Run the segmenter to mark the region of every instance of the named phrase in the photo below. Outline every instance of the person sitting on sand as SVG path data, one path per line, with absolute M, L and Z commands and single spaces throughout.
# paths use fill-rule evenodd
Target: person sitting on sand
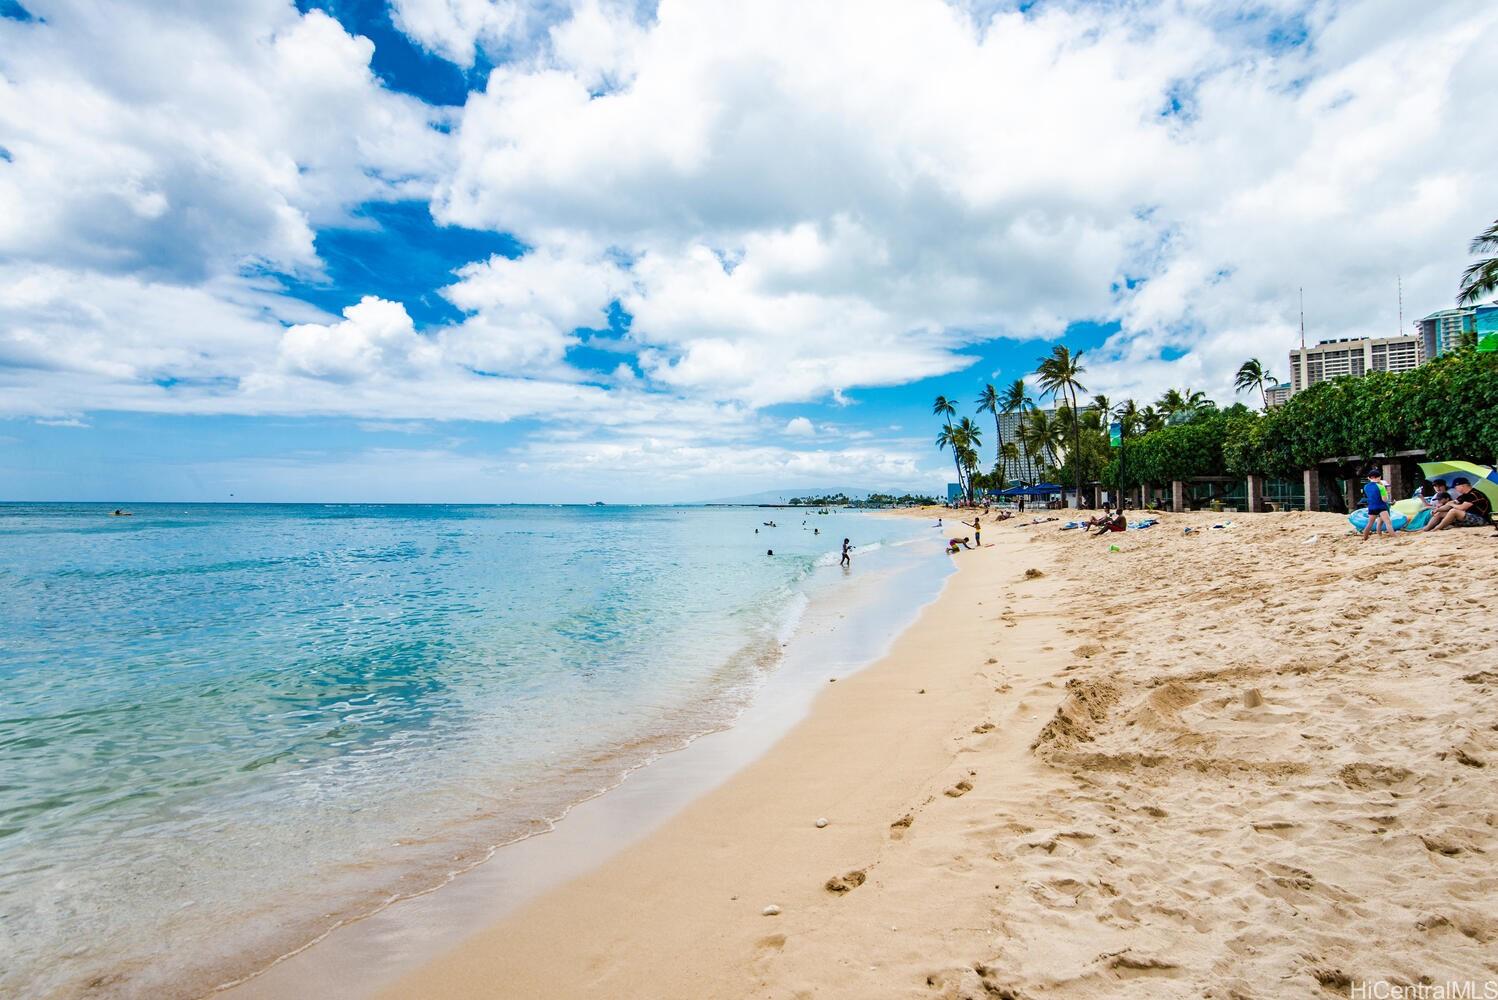
M 1454 526 L 1461 527 L 1482 527 L 1492 524 L 1492 511 L 1491 502 L 1485 494 L 1473 488 L 1465 477 L 1458 477 L 1453 480 L 1453 493 L 1450 501 L 1438 507 L 1433 511 L 1430 521 L 1422 531 L 1441 530 Z
M 1125 515 L 1122 511 L 1101 519 L 1096 531 L 1094 534 L 1099 536 L 1114 532 L 1121 532 L 1126 530 L 1127 524 Z
M 1425 507 L 1433 509 L 1451 500 L 1450 494 L 1447 490 L 1445 481 L 1441 479 L 1434 479 L 1421 488 L 1420 498 Z

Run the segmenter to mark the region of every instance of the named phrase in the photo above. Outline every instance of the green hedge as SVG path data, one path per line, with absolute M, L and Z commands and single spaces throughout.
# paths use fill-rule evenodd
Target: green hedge
M 1425 450 L 1434 460 L 1464 460 L 1493 464 L 1498 454 L 1498 355 L 1462 351 L 1404 373 L 1375 372 L 1314 385 L 1265 415 L 1232 409 L 1125 441 L 1124 487 L 1211 475 L 1262 475 L 1288 477 L 1319 462 L 1341 456 L 1385 456 L 1404 450 Z M 1106 472 L 1104 481 L 1117 486 L 1118 464 L 1115 459 Z

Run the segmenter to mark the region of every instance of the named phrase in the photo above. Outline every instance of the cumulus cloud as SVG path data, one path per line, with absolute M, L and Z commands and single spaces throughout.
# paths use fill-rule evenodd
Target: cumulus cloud
M 1392 276 L 1403 271 L 1412 301 L 1446 303 L 1464 241 L 1485 219 L 1480 192 L 1494 180 L 1495 134 L 1473 126 L 1493 88 L 1498 14 L 1453 1 L 1409 8 L 1388 0 L 1329 6 L 1281 0 L 1238 8 L 1181 0 L 1121 5 L 1041 4 L 1029 11 L 977 11 L 934 1 L 886 3 L 662 3 L 651 23 L 617 35 L 606 61 L 627 84 L 600 94 L 595 69 L 557 42 L 550 57 L 499 67 L 463 111 L 453 171 L 437 187 L 438 217 L 468 225 L 506 227 L 538 245 L 561 239 L 623 246 L 636 258 L 630 308 L 646 374 L 675 391 L 724 393 L 757 406 L 950 372 L 968 363 L 960 348 L 995 336 L 1054 337 L 1076 320 L 1120 320 L 1123 333 L 1094 360 L 1100 385 L 1143 392 L 1184 380 L 1222 390 L 1241 356 L 1284 353 L 1294 316 L 1294 288 L 1309 283 L 1319 288 L 1325 336 L 1394 329 Z
M 856 449 L 772 448 L 762 442 L 817 428 L 762 415 L 771 404 L 855 401 L 859 390 L 961 371 L 992 338 L 1055 338 L 1078 320 L 1117 321 L 1121 331 L 1087 359 L 1089 387 L 1118 396 L 1187 383 L 1228 399 L 1231 371 L 1250 354 L 1278 368 L 1296 333 L 1296 289 L 1303 286 L 1313 337 L 1397 330 L 1396 277 L 1402 276 L 1409 318 L 1450 301 L 1466 241 L 1494 215 L 1498 133 L 1483 126 L 1498 82 L 1498 10 L 1464 1 L 1137 0 L 1126 4 L 828 0 L 665 0 L 657 6 L 599 0 L 392 0 L 393 22 L 419 44 L 463 66 L 495 65 L 458 113 L 388 90 L 370 70 L 372 46 L 323 13 L 275 0 L 201 6 L 120 2 L 104 20 L 84 0 L 34 0 L 32 22 L 0 21 L 0 415 L 71 419 L 96 409 L 335 415 L 378 421 L 538 419 L 532 471 L 554 456 L 595 469 L 736 475 L 757 461 L 764 473 L 837 482 L 859 465 L 891 478 L 943 474 L 916 457 L 930 447 L 875 437 Z M 316 233 L 367 200 L 427 198 L 437 222 L 512 233 L 526 252 L 470 262 L 435 290 L 462 315 L 450 324 L 421 329 L 405 303 L 369 296 L 330 316 L 250 277 L 260 266 L 317 276 Z M 594 340 L 617 301 L 631 321 Z M 620 354 L 587 367 L 583 343 Z
M 0 166 L 0 255 L 69 267 L 148 276 L 181 283 L 214 278 L 250 262 L 311 274 L 319 269 L 313 242 L 316 227 L 340 221 L 349 207 L 370 200 L 425 196 L 441 163 L 441 113 L 383 88 L 368 67 L 374 46 L 316 9 L 300 15 L 289 3 L 266 0 L 194 8 L 192 18 L 174 6 L 132 3 L 112 4 L 107 15 L 81 0 L 36 0 L 27 5 L 36 18 L 25 22 L 0 18 L 0 136 L 9 156 Z
M 816 432 L 815 428 L 810 420 L 802 415 L 790 419 L 786 424 L 784 430 L 787 435 L 801 437 L 807 437 L 814 436 Z

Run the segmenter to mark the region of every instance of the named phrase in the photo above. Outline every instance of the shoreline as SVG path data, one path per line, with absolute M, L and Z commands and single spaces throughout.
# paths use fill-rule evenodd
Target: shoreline
M 405 969 L 419 966 L 462 940 L 475 926 L 494 922 L 567 881 L 606 862 L 624 844 L 642 838 L 762 755 L 804 716 L 828 677 L 843 679 L 877 661 L 926 604 L 938 598 L 951 574 L 945 560 L 933 555 L 895 565 L 879 564 L 852 588 L 823 584 L 804 594 L 776 664 L 741 709 L 726 723 L 695 735 L 622 772 L 615 781 L 571 805 L 543 828 L 497 845 L 428 888 L 390 899 L 373 910 L 340 921 L 309 941 L 247 975 L 214 987 L 207 995 L 235 1000 L 302 995 L 310 979 L 327 996 L 372 996 Z M 893 542 L 894 547 L 936 543 L 934 536 Z M 910 608 L 904 587 L 927 595 Z M 843 643 L 844 627 L 854 629 L 859 641 Z M 822 574 L 834 567 L 819 564 Z
M 377 993 L 380 998 L 595 995 L 639 998 L 760 995 L 757 967 L 784 947 L 787 935 L 822 923 L 847 895 L 823 887 L 839 877 L 852 893 L 877 878 L 881 850 L 915 835 L 925 811 L 956 803 L 981 779 L 966 761 L 974 746 L 1003 747 L 1018 772 L 1027 742 L 1012 729 L 997 729 L 987 704 L 996 689 L 1039 718 L 1050 706 L 1032 705 L 1019 690 L 1044 682 L 1043 653 L 1060 621 L 1049 608 L 1058 588 L 1054 581 L 1023 581 L 1026 535 L 1008 531 L 978 550 L 963 552 L 944 589 L 895 640 L 886 655 L 850 677 L 825 685 L 808 713 L 761 756 L 647 836 L 586 873 L 547 893 Z M 935 923 L 946 902 L 933 899 L 925 922 Z M 933 663 L 933 644 L 954 654 Z M 761 914 L 770 904 L 781 909 L 775 917 Z
M 1498 674 L 1464 652 L 1498 646 L 1498 580 L 1430 580 L 1425 568 L 1486 552 L 1486 540 L 1466 531 L 1363 545 L 1339 515 L 1292 512 L 1223 520 L 1209 513 L 1163 515 L 1158 528 L 1099 539 L 1028 524 L 989 524 L 982 550 L 961 552 L 943 591 L 875 664 L 821 689 L 809 713 L 759 757 L 645 836 L 504 917 L 486 922 L 374 993 L 382 999 L 583 996 L 650 998 L 1070 997 L 1344 997 L 1359 983 L 1498 982 L 1498 881 L 1486 863 L 1498 845 Z M 321 961 L 260 996 L 367 996 L 342 987 L 337 964 Z M 1425 614 L 1414 597 L 1427 591 L 1441 613 Z

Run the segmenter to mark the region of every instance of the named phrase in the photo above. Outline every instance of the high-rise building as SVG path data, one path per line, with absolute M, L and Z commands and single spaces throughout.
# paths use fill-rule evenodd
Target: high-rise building
M 1283 382 L 1275 385 L 1266 387 L 1265 393 L 1267 405 L 1271 407 L 1282 405 L 1289 399 L 1293 392 L 1291 383 Z
M 1312 347 L 1293 349 L 1289 355 L 1291 370 L 1291 395 L 1317 383 L 1343 376 L 1360 376 L 1370 371 L 1403 372 L 1414 368 L 1427 360 L 1422 337 L 1417 335 L 1371 338 L 1346 338 L 1321 342 Z
M 1019 454 L 1017 458 L 1003 461 L 1003 473 L 1005 480 L 1012 484 L 1021 482 L 1033 484 L 1041 481 L 1042 473 L 1039 456 L 1030 456 L 1029 461 L 1026 460 L 1026 451 L 1020 442 L 1021 417 L 1019 413 L 1001 413 L 999 419 L 1002 442 L 1015 444 Z M 1050 419 L 1055 417 L 1055 409 L 1046 409 L 1042 410 Z
M 1425 359 L 1431 359 L 1441 356 L 1459 347 L 1465 337 L 1474 333 L 1477 309 L 1471 307 L 1441 310 L 1414 322 L 1421 341 Z

